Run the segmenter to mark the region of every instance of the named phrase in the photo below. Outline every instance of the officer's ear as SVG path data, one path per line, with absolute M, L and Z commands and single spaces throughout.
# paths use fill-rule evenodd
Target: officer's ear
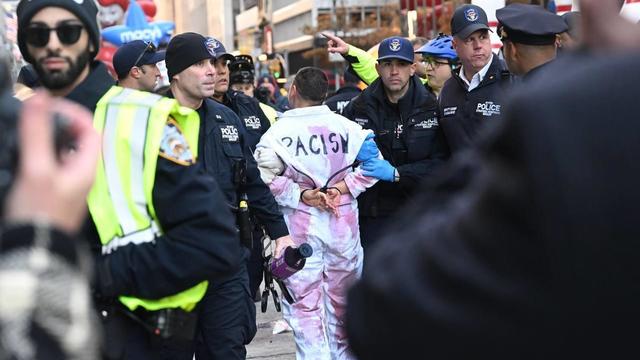
M 505 41 L 503 47 L 503 52 L 505 52 L 505 57 L 509 57 L 511 59 L 516 59 L 521 55 L 518 51 L 518 46 L 515 44 L 509 41 Z
M 136 66 L 135 66 L 130 69 L 129 74 L 132 78 L 136 79 L 140 78 L 141 74 L 140 68 Z

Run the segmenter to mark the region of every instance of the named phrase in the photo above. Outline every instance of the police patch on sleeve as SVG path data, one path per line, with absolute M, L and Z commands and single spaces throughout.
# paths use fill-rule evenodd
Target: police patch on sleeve
M 186 139 L 179 128 L 176 122 L 171 118 L 167 123 L 164 129 L 160 145 L 160 151 L 159 155 L 166 159 L 179 164 L 182 165 L 188 166 L 195 163 L 195 158 L 190 148 Z
M 225 125 L 220 127 L 223 142 L 238 142 L 239 140 L 239 132 L 235 125 Z
M 251 115 L 253 116 L 245 117 L 244 120 L 247 129 L 256 130 L 260 130 L 261 128 L 261 123 L 259 118 L 255 116 Z

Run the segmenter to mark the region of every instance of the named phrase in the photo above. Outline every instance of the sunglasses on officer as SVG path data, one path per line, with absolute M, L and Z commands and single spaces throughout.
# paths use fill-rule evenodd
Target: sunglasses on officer
M 147 43 L 146 41 L 146 46 L 137 58 L 132 67 L 139 67 L 138 63 L 139 63 L 145 54 L 146 53 L 155 53 L 157 49 L 156 48 L 153 42 L 149 41 Z
M 25 39 L 26 43 L 35 47 L 44 47 L 49 43 L 51 31 L 55 31 L 58 39 L 63 45 L 71 45 L 76 43 L 79 39 L 84 27 L 82 24 L 73 22 L 69 23 L 64 22 L 53 28 L 51 28 L 43 24 L 33 24 L 28 26 L 25 31 Z

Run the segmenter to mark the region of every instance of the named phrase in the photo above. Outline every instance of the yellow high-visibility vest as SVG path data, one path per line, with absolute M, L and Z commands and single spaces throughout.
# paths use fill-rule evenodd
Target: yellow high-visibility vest
M 198 145 L 199 117 L 195 111 L 180 106 L 176 100 L 145 92 L 114 86 L 98 102 L 93 120 L 95 129 L 102 135 L 102 149 L 98 164 L 95 182 L 88 196 L 88 206 L 100 238 L 103 254 L 108 254 L 126 245 L 153 242 L 162 232 L 161 224 L 158 223 L 152 196 L 159 153 L 163 133 L 169 118 L 173 118 L 180 126 L 193 154 L 197 154 Z M 204 280 L 196 286 L 174 295 L 159 299 L 142 299 L 120 295 L 119 300 L 132 311 L 140 306 L 149 311 L 153 311 L 168 308 L 181 308 L 190 312 L 204 296 L 208 283 Z

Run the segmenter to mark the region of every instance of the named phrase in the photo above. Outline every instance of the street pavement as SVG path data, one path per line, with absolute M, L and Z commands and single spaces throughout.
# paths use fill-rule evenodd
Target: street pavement
M 258 330 L 256 335 L 252 342 L 247 347 L 247 359 L 274 360 L 295 360 L 295 346 L 292 333 L 291 331 L 274 335 L 272 333 L 275 321 L 282 319 L 282 313 L 276 312 L 270 297 L 268 307 L 266 313 L 262 313 L 260 307 L 260 303 L 256 303 L 257 323 Z

